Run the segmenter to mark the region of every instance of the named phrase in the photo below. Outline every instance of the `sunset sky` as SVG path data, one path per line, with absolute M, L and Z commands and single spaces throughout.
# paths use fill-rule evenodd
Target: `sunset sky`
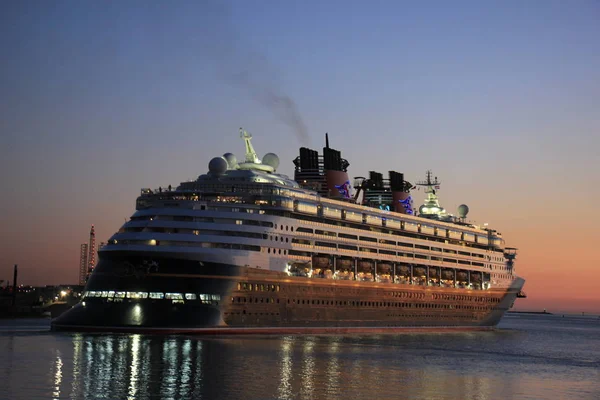
M 237 130 L 241 126 L 251 132 L 258 156 L 274 151 L 281 159 L 280 172 L 293 175 L 293 160 L 302 144 L 320 150 L 328 131 L 331 145 L 350 161 L 349 176 L 364 176 L 370 171 L 401 171 L 410 182 L 422 179 L 428 168 L 441 180 L 440 203 L 452 213 L 461 202 L 470 205 L 470 219 L 501 231 L 508 245 L 519 248 L 516 271 L 526 279 L 527 300 L 518 300 L 517 309 L 600 313 L 600 255 L 600 210 L 600 2 L 596 1 L 352 1 L 235 1 L 231 2 L 179 1 L 39 1 L 0 1 L 0 163 L 3 193 L 0 197 L 0 279 L 12 280 L 12 264 L 20 264 L 20 283 L 38 285 L 78 282 L 79 244 L 86 242 L 91 223 L 96 225 L 97 242 L 106 241 L 133 212 L 140 188 L 174 185 L 206 172 L 209 159 L 229 151 L 243 157 L 244 147 Z M 419 204 L 425 195 L 415 192 Z

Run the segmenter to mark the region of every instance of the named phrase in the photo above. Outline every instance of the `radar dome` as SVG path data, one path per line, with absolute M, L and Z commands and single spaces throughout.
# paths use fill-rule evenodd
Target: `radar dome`
M 230 169 L 236 169 L 237 165 L 237 160 L 235 155 L 231 153 L 225 153 L 223 156 L 223 157 L 227 162 L 229 170 Z
M 465 218 L 467 215 L 469 211 L 469 207 L 467 205 L 463 204 L 458 207 L 457 211 L 460 218 Z
M 268 153 L 263 156 L 262 162 L 263 164 L 271 166 L 275 171 L 278 167 L 280 162 L 279 158 L 276 154 L 272 153 Z
M 221 157 L 214 157 L 209 163 L 209 172 L 214 175 L 221 175 L 227 170 L 228 164 L 227 160 L 225 158 Z

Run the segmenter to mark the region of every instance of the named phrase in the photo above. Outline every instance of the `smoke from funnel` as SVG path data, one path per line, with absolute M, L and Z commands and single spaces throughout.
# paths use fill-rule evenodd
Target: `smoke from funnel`
M 295 102 L 277 81 L 278 75 L 273 64 L 269 62 L 265 56 L 249 46 L 242 43 L 238 33 L 231 23 L 230 13 L 222 3 L 217 4 L 208 2 L 206 6 L 210 24 L 204 24 L 202 30 L 207 34 L 202 40 L 207 44 L 205 55 L 213 59 L 216 65 L 218 77 L 228 84 L 238 87 L 246 91 L 257 101 L 273 113 L 275 117 L 290 127 L 302 145 L 309 145 L 309 137 L 307 128 Z

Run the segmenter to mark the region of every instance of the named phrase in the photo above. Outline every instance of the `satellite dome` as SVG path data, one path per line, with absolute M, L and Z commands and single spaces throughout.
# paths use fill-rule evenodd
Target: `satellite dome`
M 278 167 L 280 162 L 279 158 L 276 154 L 272 153 L 268 153 L 263 156 L 262 162 L 263 164 L 271 166 L 275 171 Z
M 223 156 L 223 158 L 227 161 L 229 170 L 230 169 L 235 169 L 237 166 L 237 160 L 235 155 L 231 153 L 225 153 Z
M 460 218 L 465 218 L 467 215 L 469 211 L 469 207 L 467 205 L 463 204 L 458 207 L 457 211 Z
M 221 175 L 227 170 L 228 164 L 227 160 L 225 158 L 221 157 L 214 157 L 209 163 L 209 172 L 214 175 Z

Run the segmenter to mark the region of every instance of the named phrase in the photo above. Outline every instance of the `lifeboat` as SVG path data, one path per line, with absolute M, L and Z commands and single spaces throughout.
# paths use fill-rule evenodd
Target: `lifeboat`
M 442 273 L 442 278 L 448 280 L 453 280 L 454 278 L 454 274 L 453 270 L 443 270 Z
M 427 272 L 426 268 L 420 267 L 416 267 L 414 270 L 414 276 L 417 277 L 422 277 L 427 275 Z
M 381 282 L 392 282 L 392 265 L 388 263 L 379 263 L 378 262 L 377 267 L 376 281 Z
M 378 263 L 377 268 L 378 273 L 383 273 L 387 274 L 391 273 L 392 269 L 392 265 L 387 263 Z
M 374 267 L 374 265 L 372 261 L 360 260 L 358 263 L 358 270 L 361 271 L 368 272 L 372 272 Z
M 313 256 L 313 267 L 316 268 L 324 268 L 330 265 L 330 258 L 327 256 Z
M 297 262 L 296 263 L 292 263 L 289 268 L 289 273 L 293 276 L 310 276 L 311 274 L 312 266 L 310 262 L 305 263 Z
M 349 259 L 340 258 L 336 260 L 336 269 L 339 270 L 353 270 L 353 260 Z

